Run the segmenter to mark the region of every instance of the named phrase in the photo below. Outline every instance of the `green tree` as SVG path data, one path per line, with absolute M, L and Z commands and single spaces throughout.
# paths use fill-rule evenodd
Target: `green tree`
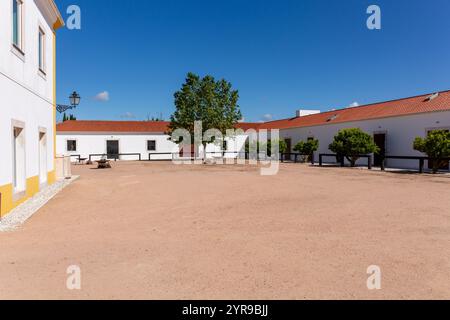
M 68 117 L 65 112 L 63 115 L 63 122 L 69 121 L 76 120 L 76 117 L 75 116 L 71 114 Z
M 218 129 L 224 136 L 227 129 L 233 129 L 238 122 L 242 117 L 238 103 L 239 97 L 238 91 L 232 89 L 232 84 L 224 79 L 217 81 L 211 76 L 206 76 L 202 78 L 195 74 L 189 73 L 181 89 L 174 94 L 176 109 L 170 120 L 169 129 L 169 134 L 178 129 L 185 129 L 191 134 L 191 141 L 194 141 L 194 124 L 197 120 L 202 122 L 202 138 L 207 130 L 212 129 Z M 208 142 L 202 141 L 205 150 Z M 177 143 L 182 143 L 182 141 L 173 141 Z
M 450 132 L 447 130 L 432 130 L 426 138 L 417 137 L 414 142 L 413 146 L 414 150 L 416 150 L 425 154 L 432 159 L 432 169 L 433 173 L 437 173 L 439 169 L 443 166 L 448 164 L 448 161 L 442 159 L 450 157 Z
M 364 155 L 374 153 L 378 153 L 379 149 L 376 145 L 374 141 L 372 136 L 366 133 L 358 128 L 352 128 L 350 129 L 344 129 L 340 130 L 336 136 L 335 135 L 334 140 L 329 146 L 330 150 L 338 155 L 338 158 L 342 159 L 344 156 L 350 162 L 352 167 L 356 166 L 356 162 L 359 158 L 359 155 Z
M 267 156 L 271 157 L 272 149 L 272 142 L 273 141 L 269 140 L 265 143 L 263 143 L 259 141 L 257 142 L 252 142 L 256 144 L 256 148 L 252 147 L 253 151 L 255 148 L 257 153 L 263 153 L 267 152 Z M 276 144 L 278 141 L 279 148 L 279 152 L 281 153 L 285 153 L 287 149 L 287 145 L 285 141 L 283 140 L 274 140 Z M 250 152 L 250 143 L 248 139 L 247 138 L 245 145 L 245 152 L 248 153 Z
M 287 144 L 285 140 L 268 140 L 266 147 L 267 152 L 268 156 L 271 156 L 272 150 L 272 143 L 276 144 L 277 143 L 278 143 L 279 153 L 286 153 L 287 151 Z
M 294 150 L 302 155 L 302 160 L 303 162 L 308 161 L 310 160 L 313 154 L 313 153 L 317 151 L 319 147 L 319 140 L 313 139 L 311 139 L 307 141 L 302 141 L 298 142 L 296 146 L 295 145 Z

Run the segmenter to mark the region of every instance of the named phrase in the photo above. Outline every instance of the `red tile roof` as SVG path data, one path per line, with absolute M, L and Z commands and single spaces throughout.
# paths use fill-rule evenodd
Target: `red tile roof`
M 383 118 L 441 111 L 450 111 L 450 90 L 438 93 L 440 94 L 433 99 L 429 100 L 430 94 L 423 95 L 401 99 L 332 111 L 306 116 L 274 121 L 263 123 L 239 123 L 236 127 L 244 130 L 253 129 L 281 129 L 316 126 L 321 125 Z M 147 133 L 163 133 L 167 131 L 169 122 L 142 121 L 67 121 L 57 125 L 57 132 L 105 132 L 130 133 L 134 132 Z
M 167 127 L 170 122 L 150 121 L 83 121 L 66 121 L 62 123 L 57 123 L 57 132 L 103 132 L 132 133 L 130 132 L 148 133 L 152 132 L 159 133 L 163 133 L 167 131 Z
M 78 120 L 74 121 L 67 121 L 57 124 L 57 132 L 103 132 L 126 133 L 131 133 L 135 132 L 140 133 L 165 133 L 168 129 L 169 122 L 157 121 L 91 121 Z M 239 123 L 236 127 L 244 130 L 245 131 L 251 128 L 257 129 L 260 124 L 246 123 Z
M 448 91 L 440 92 L 436 98 L 431 100 L 426 99 L 432 95 L 429 94 L 378 103 L 326 112 L 307 116 L 268 122 L 260 125 L 259 129 L 280 129 L 315 126 L 333 123 L 343 123 L 348 122 L 409 115 L 423 113 L 441 111 L 450 111 L 450 90 Z

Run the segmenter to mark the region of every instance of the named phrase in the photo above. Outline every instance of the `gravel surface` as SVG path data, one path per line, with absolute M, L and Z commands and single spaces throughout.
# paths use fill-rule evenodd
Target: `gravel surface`
M 56 182 L 52 185 L 46 187 L 34 196 L 23 203 L 10 212 L 7 216 L 2 218 L 0 221 L 0 232 L 6 232 L 14 230 L 22 225 L 38 211 L 42 207 L 49 201 L 58 193 L 71 183 L 76 180 L 79 176 L 75 176 L 70 179 L 61 180 Z
M 321 168 L 298 164 L 283 164 L 277 176 L 260 176 L 258 168 L 249 166 L 175 166 L 169 163 L 116 162 L 112 169 L 97 170 L 92 166 L 77 166 L 72 169 L 80 178 L 58 194 L 23 226 L 14 232 L 0 233 L 0 299 L 328 299 L 450 299 L 450 180 L 448 175 L 411 174 L 337 168 Z M 381 270 L 381 290 L 367 290 L 368 266 L 379 266 Z M 79 266 L 81 273 L 81 290 L 67 290 L 68 266 Z

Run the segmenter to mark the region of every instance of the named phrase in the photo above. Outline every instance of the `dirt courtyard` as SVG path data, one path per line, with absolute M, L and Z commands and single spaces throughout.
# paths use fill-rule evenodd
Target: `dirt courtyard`
M 372 172 L 366 170 L 312 167 L 298 164 L 283 164 L 277 176 L 260 176 L 258 168 L 247 166 L 177 166 L 170 163 L 123 162 L 114 164 L 112 170 L 96 170 L 89 166 L 73 166 L 73 172 L 81 177 L 60 193 L 30 219 L 22 228 L 10 233 L 0 233 L 0 299 L 328 299 L 450 299 L 450 177 L 425 175 Z M 372 265 L 381 267 L 381 290 L 367 290 L 367 268 Z M 81 290 L 67 290 L 67 267 L 78 265 L 81 271 Z

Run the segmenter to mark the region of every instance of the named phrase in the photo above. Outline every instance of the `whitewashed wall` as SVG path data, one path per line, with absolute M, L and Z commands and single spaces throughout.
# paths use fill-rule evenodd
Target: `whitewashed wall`
M 109 140 L 119 140 L 119 153 L 140 153 L 143 160 L 148 160 L 148 153 L 155 153 L 152 159 L 172 159 L 172 155 L 155 155 L 158 153 L 178 153 L 179 149 L 178 145 L 168 140 L 169 136 L 162 134 L 138 134 L 134 133 L 126 134 L 116 134 L 84 133 L 76 132 L 72 133 L 60 132 L 57 135 L 57 154 L 64 155 L 81 155 L 82 158 L 88 158 L 90 154 L 106 154 L 106 142 Z M 238 136 L 233 139 L 227 139 L 228 143 L 228 151 L 239 151 L 244 148 L 246 136 Z M 67 150 L 67 140 L 77 140 L 77 151 L 71 152 Z M 147 151 L 147 140 L 156 140 L 156 151 Z M 207 152 L 213 152 L 220 151 L 220 146 L 209 144 L 207 147 Z M 122 156 L 120 160 L 137 160 L 137 156 Z M 227 157 L 232 157 L 232 154 L 228 154 Z M 201 147 L 200 152 L 203 152 Z M 77 159 L 74 157 L 74 161 Z
M 416 137 L 425 137 L 428 130 L 445 128 L 450 129 L 450 111 L 444 112 L 435 112 L 405 116 L 363 121 L 359 121 L 337 124 L 331 124 L 319 126 L 300 128 L 286 129 L 280 131 L 280 138 L 292 138 L 292 148 L 301 140 L 305 140 L 309 137 L 313 137 L 319 140 L 320 144 L 320 148 L 316 155 L 317 161 L 319 153 L 333 153 L 327 148 L 338 131 L 345 128 L 359 128 L 370 134 L 379 133 L 386 133 L 387 137 L 386 148 L 386 155 L 399 156 L 423 156 L 423 154 L 412 149 L 413 142 Z M 388 166 L 402 168 L 418 168 L 418 161 L 404 160 L 387 160 Z M 368 160 L 361 160 L 358 164 L 365 164 Z M 323 160 L 329 160 L 333 160 L 328 158 Z
M 12 48 L 12 1 L 2 0 L 0 4 L 0 153 L 1 157 L 0 164 L 0 186 L 12 183 L 13 168 L 12 149 L 13 134 L 12 129 L 12 119 L 25 123 L 26 171 L 26 177 L 38 176 L 39 172 L 39 127 L 45 128 L 47 132 L 47 161 L 48 171 L 53 171 L 53 165 L 54 136 L 53 123 L 53 31 L 36 6 L 34 1 L 24 1 L 24 8 L 23 33 L 24 53 L 23 57 Z M 38 70 L 38 33 L 39 27 L 44 29 L 46 36 L 45 46 L 46 50 L 45 61 L 46 75 L 40 74 Z

